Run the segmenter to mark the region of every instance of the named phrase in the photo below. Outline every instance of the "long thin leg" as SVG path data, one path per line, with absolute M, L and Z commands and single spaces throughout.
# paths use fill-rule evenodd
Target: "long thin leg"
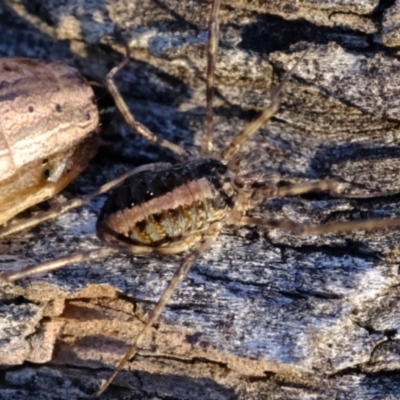
M 57 270 L 69 265 L 83 262 L 96 260 L 101 258 L 105 258 L 118 252 L 118 250 L 110 247 L 101 247 L 94 250 L 78 253 L 55 259 L 39 264 L 25 268 L 16 272 L 0 274 L 0 280 L 10 281 L 14 281 L 41 273 L 46 273 Z
M 258 204 L 262 202 L 265 198 L 274 198 L 292 196 L 296 196 L 308 193 L 314 191 L 329 191 L 335 195 L 339 195 L 342 190 L 342 185 L 336 181 L 330 180 L 320 180 L 322 181 L 308 182 L 298 184 L 281 187 L 262 187 L 256 190 L 252 198 L 253 204 Z
M 384 219 L 374 219 L 359 221 L 354 221 L 340 222 L 322 225 L 310 226 L 304 224 L 300 224 L 290 220 L 281 220 L 261 218 L 251 217 L 242 217 L 236 225 L 254 225 L 267 228 L 275 228 L 292 231 L 297 234 L 319 234 L 323 233 L 346 232 L 358 230 L 370 231 L 382 228 L 388 228 L 398 226 L 400 226 L 400 218 Z
M 309 49 L 309 47 L 297 61 L 293 67 L 287 72 L 278 86 L 272 94 L 270 104 L 264 110 L 261 115 L 248 124 L 240 133 L 236 135 L 232 141 L 221 153 L 221 160 L 229 161 L 233 156 L 239 152 L 243 143 L 258 131 L 262 125 L 268 121 L 277 111 L 279 107 L 279 98 L 284 86 L 299 64 L 305 57 Z
M 167 254 L 174 254 L 184 252 L 191 248 L 201 240 L 202 236 L 200 234 L 197 236 L 192 236 L 174 244 L 172 247 L 164 247 L 154 248 L 146 246 L 123 245 L 112 247 L 100 247 L 96 249 L 88 251 L 84 251 L 51 260 L 38 264 L 13 272 L 0 274 L 0 280 L 10 281 L 14 281 L 32 276 L 41 273 L 46 273 L 60 269 L 66 266 L 83 262 L 86 262 L 108 257 L 121 252 L 122 251 L 126 253 L 128 251 L 132 254 L 146 254 L 157 253 L 166 255 Z
M 289 185 L 284 187 L 277 188 L 275 194 L 274 192 L 274 197 L 296 196 L 308 193 L 314 191 L 329 191 L 338 194 L 341 192 L 341 184 L 332 180 L 321 180 L 319 181 L 302 183 L 293 185 Z
M 148 141 L 152 143 L 157 144 L 172 151 L 178 156 L 181 161 L 185 161 L 188 159 L 188 155 L 184 149 L 177 145 L 152 133 L 149 129 L 137 121 L 135 119 L 128 107 L 114 81 L 114 76 L 127 65 L 130 59 L 130 51 L 129 46 L 125 44 L 126 52 L 124 60 L 107 74 L 106 79 L 106 85 L 113 98 L 116 105 L 127 124 L 141 136 Z
M 153 171 L 167 168 L 172 165 L 168 163 L 163 163 L 159 162 L 138 167 L 103 185 L 95 191 L 89 194 L 57 205 L 55 208 L 45 212 L 39 213 L 36 217 L 21 220 L 16 223 L 5 226 L 0 229 L 0 239 L 14 233 L 17 233 L 30 228 L 48 220 L 53 219 L 60 215 L 64 214 L 72 209 L 80 207 L 90 202 L 95 197 L 107 192 L 111 189 L 116 186 L 129 177 L 142 171 L 153 170 Z
M 221 228 L 219 223 L 212 226 L 209 232 L 207 232 L 205 241 L 201 246 L 186 257 L 182 262 L 180 266 L 174 274 L 169 284 L 165 289 L 155 307 L 151 312 L 146 323 L 134 342 L 118 365 L 113 373 L 101 387 L 96 395 L 99 396 L 107 389 L 124 366 L 136 353 L 138 348 L 142 342 L 148 331 L 158 319 L 160 315 L 181 281 L 186 277 L 192 266 L 194 264 L 201 254 L 208 250 L 219 235 Z
M 347 194 L 340 196 L 347 199 L 368 199 L 380 197 L 386 197 L 398 195 L 400 192 L 399 190 L 393 190 L 389 191 L 375 192 L 370 193 L 352 194 Z
M 213 144 L 212 140 L 213 132 L 213 108 L 214 86 L 214 75 L 216 60 L 216 56 L 218 48 L 219 34 L 219 25 L 218 14 L 220 6 L 220 0 L 214 0 L 211 9 L 209 18 L 208 33 L 207 56 L 207 68 L 206 91 L 206 100 L 207 104 L 206 109 L 206 134 L 205 141 L 202 148 L 202 155 L 207 156 L 211 154 L 213 150 Z

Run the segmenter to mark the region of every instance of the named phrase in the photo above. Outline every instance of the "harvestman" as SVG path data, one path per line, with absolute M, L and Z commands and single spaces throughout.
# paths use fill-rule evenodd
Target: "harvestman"
M 66 256 L 12 273 L 0 275 L 0 279 L 12 281 L 42 272 L 52 271 L 70 264 L 109 256 L 121 251 L 137 254 L 174 254 L 192 250 L 185 257 L 150 314 L 145 325 L 111 376 L 100 388 L 96 395 L 101 395 L 108 387 L 125 364 L 134 356 L 148 331 L 157 320 L 179 284 L 187 275 L 193 264 L 215 242 L 225 224 L 240 226 L 251 225 L 284 229 L 299 234 L 317 234 L 331 232 L 374 229 L 400 225 L 400 218 L 332 223 L 328 225 L 309 226 L 291 221 L 248 217 L 246 212 L 255 208 L 267 197 L 280 197 L 298 195 L 317 190 L 340 192 L 340 184 L 329 180 L 279 187 L 272 183 L 269 176 L 241 170 L 239 152 L 244 142 L 257 132 L 261 126 L 277 112 L 280 93 L 293 71 L 306 55 L 306 51 L 284 77 L 271 96 L 271 104 L 221 151 L 214 150 L 212 135 L 214 73 L 219 34 L 218 13 L 221 0 L 213 0 L 209 21 L 209 37 L 207 49 L 207 126 L 205 139 L 201 151 L 201 158 L 191 159 L 183 148 L 155 135 L 134 119 L 114 82 L 114 76 L 129 63 L 130 56 L 128 47 L 124 60 L 109 72 L 106 78 L 107 86 L 126 122 L 139 134 L 150 142 L 171 150 L 181 162 L 173 166 L 166 163 L 158 163 L 142 166 L 130 172 L 131 177 L 125 180 L 108 198 L 97 221 L 97 233 L 104 246 L 94 250 Z M 114 181 L 93 194 L 67 203 L 59 209 L 22 223 L 0 230 L 0 237 L 36 224 L 87 202 L 95 195 L 108 189 Z

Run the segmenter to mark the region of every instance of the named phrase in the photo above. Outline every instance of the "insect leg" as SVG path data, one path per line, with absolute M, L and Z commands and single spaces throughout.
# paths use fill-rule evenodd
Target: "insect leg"
M 184 258 L 181 264 L 174 274 L 168 285 L 164 290 L 154 309 L 150 313 L 147 321 L 138 336 L 116 368 L 114 372 L 100 388 L 96 395 L 99 396 L 107 389 L 124 366 L 135 354 L 137 350 L 148 331 L 158 319 L 160 315 L 181 281 L 185 278 L 193 265 L 199 257 L 201 255 L 210 248 L 217 238 L 221 229 L 221 223 L 216 223 L 211 226 L 209 230 L 204 236 L 205 240 L 199 247 Z

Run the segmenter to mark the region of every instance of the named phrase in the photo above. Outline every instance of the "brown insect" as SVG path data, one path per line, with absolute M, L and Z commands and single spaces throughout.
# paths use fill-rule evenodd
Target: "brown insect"
M 0 226 L 18 213 L 33 205 L 50 198 L 60 191 L 87 167 L 90 160 L 96 152 L 99 142 L 97 133 L 99 117 L 92 89 L 77 70 L 61 62 L 50 62 L 42 60 L 22 58 L 0 58 L 0 113 L 1 117 L 0 132 Z
M 137 254 L 155 253 L 172 254 L 188 251 L 179 267 L 155 307 L 150 313 L 143 329 L 112 375 L 100 389 L 98 395 L 104 392 L 128 360 L 133 357 L 152 325 L 156 322 L 178 285 L 187 275 L 192 265 L 216 240 L 224 225 L 251 225 L 284 229 L 300 234 L 313 234 L 361 229 L 367 230 L 400 225 L 400 219 L 391 219 L 355 221 L 316 226 L 309 226 L 291 221 L 249 217 L 247 212 L 257 207 L 265 198 L 297 195 L 316 190 L 329 190 L 336 193 L 340 192 L 340 186 L 331 180 L 278 187 L 270 176 L 252 172 L 243 167 L 243 160 L 238 156 L 244 142 L 257 132 L 259 128 L 275 114 L 278 108 L 280 92 L 293 71 L 306 55 L 302 56 L 271 96 L 271 104 L 221 151 L 214 149 L 212 134 L 212 114 L 213 80 L 218 38 L 218 18 L 219 0 L 214 0 L 210 15 L 209 30 L 207 79 L 207 131 L 200 158 L 192 160 L 184 149 L 156 136 L 134 119 L 114 83 L 114 76 L 129 62 L 129 50 L 126 59 L 107 75 L 107 85 L 127 123 L 146 139 L 174 152 L 181 162 L 173 166 L 161 163 L 140 167 L 110 195 L 101 212 L 97 224 L 97 234 L 106 246 L 95 250 L 64 257 L 19 271 L 1 275 L 3 279 L 12 281 L 41 272 L 48 272 L 72 263 L 100 257 L 106 257 L 121 251 Z

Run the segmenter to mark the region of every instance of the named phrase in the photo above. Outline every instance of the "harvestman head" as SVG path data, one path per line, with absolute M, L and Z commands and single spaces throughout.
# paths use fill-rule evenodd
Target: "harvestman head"
M 151 327 L 158 319 L 179 284 L 187 275 L 193 264 L 216 240 L 224 225 L 271 227 L 288 230 L 298 234 L 319 234 L 329 232 L 376 229 L 400 225 L 400 218 L 336 223 L 327 225 L 309 226 L 292 221 L 249 217 L 245 214 L 256 207 L 266 198 L 298 195 L 317 190 L 340 192 L 340 187 L 337 183 L 327 180 L 281 187 L 274 185 L 267 175 L 253 174 L 241 171 L 239 153 L 244 142 L 254 135 L 277 111 L 282 88 L 293 72 L 306 56 L 305 51 L 272 94 L 269 106 L 221 151 L 214 150 L 212 128 L 212 108 L 215 64 L 219 37 L 218 14 L 220 0 L 214 0 L 209 19 L 209 37 L 207 51 L 207 128 L 200 158 L 192 160 L 183 148 L 155 135 L 136 120 L 129 110 L 114 82 L 114 76 L 129 63 L 129 47 L 122 63 L 108 72 L 106 84 L 126 122 L 142 137 L 175 153 L 180 162 L 173 166 L 166 163 L 158 163 L 142 166 L 100 188 L 95 193 L 66 203 L 55 210 L 28 221 L 13 225 L 0 231 L 0 237 L 21 230 L 86 203 L 99 194 L 122 182 L 120 186 L 109 196 L 98 218 L 97 233 L 104 246 L 92 251 L 82 252 L 53 260 L 15 272 L 1 275 L 0 279 L 12 281 L 42 272 L 48 272 L 71 264 L 109 256 L 122 250 L 136 254 L 156 253 L 163 254 L 173 254 L 189 251 L 162 294 L 156 306 L 149 314 L 147 322 L 113 373 L 96 394 L 101 395 L 113 381 L 117 374 L 134 355 Z

